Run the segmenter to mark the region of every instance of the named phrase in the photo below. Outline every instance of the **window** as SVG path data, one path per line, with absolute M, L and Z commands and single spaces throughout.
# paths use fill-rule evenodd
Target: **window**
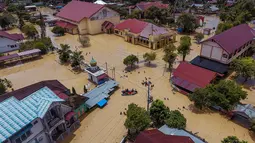
M 37 119 L 33 124 L 34 125 L 38 123 Z
M 22 143 L 22 141 L 25 141 L 32 133 L 30 130 L 28 131 L 22 135 L 20 136 L 22 137 L 20 137 L 15 140 L 16 143 Z

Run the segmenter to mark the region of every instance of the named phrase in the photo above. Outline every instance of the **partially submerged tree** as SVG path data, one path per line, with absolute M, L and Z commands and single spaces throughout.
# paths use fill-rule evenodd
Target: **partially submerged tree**
M 22 28 L 22 32 L 24 32 L 27 37 L 31 39 L 36 39 L 37 35 L 38 37 L 38 32 L 35 27 L 35 26 L 31 24 L 26 24 L 28 25 L 24 25 Z
M 173 110 L 175 111 L 170 111 L 168 119 L 166 119 L 166 122 L 165 120 L 167 126 L 171 128 L 185 129 L 186 125 L 186 119 L 183 114 L 179 111 L 177 110 Z
M 204 37 L 205 36 L 201 33 L 197 33 L 195 36 L 195 38 L 198 44 Z
M 249 143 L 247 141 L 243 141 L 242 139 L 242 141 L 240 140 L 235 136 L 229 136 L 225 138 L 220 142 L 223 143 Z
M 166 45 L 163 50 L 164 50 L 164 53 L 163 60 L 168 63 L 168 68 L 171 70 L 173 66 L 173 64 L 177 56 L 177 54 L 175 52 L 176 48 L 173 43 L 169 43 L 171 44 Z
M 70 50 L 70 46 L 66 44 L 60 44 L 61 48 L 61 49 L 58 50 L 59 58 L 61 62 L 61 63 L 65 63 L 69 62 L 70 58 L 70 53 L 73 51 Z
M 132 69 L 134 65 L 137 61 L 138 64 L 139 60 L 138 57 L 132 54 L 128 56 L 123 60 L 123 64 L 127 65 L 125 66 L 130 66 Z
M 83 60 L 84 60 L 84 56 L 82 55 L 82 51 L 77 51 L 77 50 L 73 52 L 72 53 L 70 58 L 71 62 L 71 66 L 74 68 L 82 69 L 80 68 L 82 67 L 80 67 Z
M 158 99 L 154 101 L 153 101 L 151 106 L 150 109 L 150 115 L 153 122 L 156 127 L 160 127 L 160 126 L 164 125 L 165 121 L 169 116 L 169 112 L 170 112 L 169 108 L 164 105 L 163 101 L 162 101 Z
M 208 108 L 212 106 L 219 106 L 223 109 L 228 111 L 233 109 L 236 105 L 239 102 L 247 97 L 247 92 L 243 91 L 241 86 L 240 86 L 233 81 L 229 80 L 222 80 L 217 84 L 213 84 L 209 85 L 205 88 L 197 89 L 189 96 L 190 100 L 194 101 L 194 105 L 199 109 Z
M 7 79 L 6 78 L 2 79 L 0 77 L 0 95 L 1 95 L 5 93 L 6 93 L 7 90 L 12 88 L 12 84 L 11 81 L 10 81 Z
M 149 127 L 151 121 L 150 117 L 148 113 L 144 108 L 140 107 L 137 105 L 133 103 L 132 103 L 128 105 L 127 116 L 126 120 L 124 124 L 125 126 L 128 130 L 128 134 L 133 138 L 135 138 L 135 136 L 139 134 L 139 132 L 144 130 Z
M 79 41 L 83 47 L 89 47 L 90 45 L 90 40 L 88 36 L 79 36 Z
M 180 44 L 178 48 L 179 49 L 177 49 L 179 54 L 183 56 L 183 61 L 185 61 L 185 57 L 189 54 L 191 50 L 190 45 L 191 47 L 191 38 L 188 36 L 184 36 L 182 37 L 181 38 Z
M 144 58 L 146 62 L 148 62 L 149 65 L 152 63 L 150 62 L 156 59 L 156 53 L 154 52 L 149 52 L 151 53 L 146 53 L 143 55 L 143 59 Z
M 245 78 L 244 82 L 245 82 L 249 79 L 254 79 L 255 77 L 255 60 L 253 58 L 249 57 L 246 58 L 236 59 L 231 63 L 231 69 L 236 72 L 237 76 L 241 76 Z
M 35 44 L 34 42 L 33 48 L 36 49 L 40 49 L 42 54 L 46 54 L 48 52 L 48 48 L 43 44 L 45 43 L 40 42 L 36 42 Z
M 65 33 L 65 29 L 59 26 L 55 26 L 51 31 L 55 34 L 59 36 L 63 36 Z
M 190 33 L 194 31 L 198 26 L 196 17 L 191 14 L 187 13 L 185 13 L 180 16 L 178 18 L 176 23 L 178 27 L 183 28 L 183 32 L 188 33 Z

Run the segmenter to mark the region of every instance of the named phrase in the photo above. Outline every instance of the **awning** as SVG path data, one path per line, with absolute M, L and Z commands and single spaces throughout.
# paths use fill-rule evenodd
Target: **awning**
M 57 26 L 68 29 L 73 29 L 77 27 L 77 25 L 72 24 L 68 22 L 62 21 L 57 21 L 56 24 Z
M 102 100 L 97 103 L 97 104 L 100 108 L 106 105 L 107 104 L 107 100 L 106 99 L 102 99 Z
M 66 115 L 65 113 L 65 120 L 69 121 L 75 114 L 72 110 L 70 113 L 69 111 Z
M 189 62 L 192 64 L 206 69 L 222 74 L 226 74 L 228 71 L 228 65 L 227 65 L 214 61 L 198 56 L 191 61 Z

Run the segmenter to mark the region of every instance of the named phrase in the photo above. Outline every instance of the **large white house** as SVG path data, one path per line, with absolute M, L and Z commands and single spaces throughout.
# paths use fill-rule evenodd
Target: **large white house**
M 12 51 L 17 50 L 19 49 L 20 43 L 24 38 L 22 34 L 10 34 L 4 31 L 0 31 L 0 53 L 4 53 Z
M 204 41 L 202 41 L 202 45 L 200 53 L 200 56 L 205 58 L 225 64 L 229 64 L 231 62 L 236 58 L 240 56 L 244 56 L 248 54 L 249 51 L 254 43 L 255 33 L 255 31 L 246 24 L 241 24 L 212 37 Z

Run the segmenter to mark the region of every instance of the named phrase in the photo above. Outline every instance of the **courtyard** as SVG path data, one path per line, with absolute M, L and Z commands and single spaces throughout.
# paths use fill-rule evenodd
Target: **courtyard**
M 152 67 L 145 66 L 142 56 L 145 52 L 148 52 L 152 50 L 137 45 L 133 45 L 125 42 L 123 38 L 113 35 L 102 34 L 98 35 L 90 36 L 91 47 L 83 48 L 78 41 L 78 35 L 67 35 L 60 37 L 52 37 L 53 41 L 56 45 L 63 44 L 69 44 L 73 50 L 82 50 L 86 62 L 90 61 L 92 57 L 97 61 L 99 66 L 106 68 L 106 61 L 109 76 L 112 76 L 112 69 L 115 68 L 115 78 L 120 84 L 120 89 L 113 94 L 110 99 L 107 106 L 102 109 L 96 109 L 81 119 L 81 126 L 73 135 L 66 139 L 65 143 L 80 143 L 84 142 L 89 143 L 119 143 L 127 131 L 124 126 L 125 119 L 125 115 L 120 115 L 120 112 L 125 112 L 125 108 L 132 102 L 146 108 L 147 96 L 146 88 L 141 83 L 146 77 L 151 79 L 150 81 L 155 85 L 151 93 L 154 99 L 160 99 L 172 110 L 180 110 L 187 119 L 187 125 L 186 129 L 194 133 L 212 143 L 220 142 L 224 137 L 232 135 L 249 142 L 254 142 L 254 139 L 248 130 L 234 123 L 218 113 L 200 113 L 192 112 L 192 103 L 187 96 L 173 92 L 169 80 L 170 73 L 165 71 L 167 66 L 162 59 L 163 52 L 162 49 L 156 50 L 157 56 L 156 60 L 152 62 Z M 56 79 L 69 88 L 74 87 L 78 93 L 82 93 L 84 84 L 88 84 L 87 73 L 74 73 L 69 66 L 59 64 L 57 54 L 51 53 L 37 60 L 0 70 L 0 76 L 9 79 L 13 84 L 14 90 L 34 83 L 43 80 Z M 129 73 L 124 72 L 125 65 L 122 63 L 124 58 L 129 54 L 133 54 L 139 56 L 139 68 Z M 192 41 L 192 50 L 186 59 L 188 61 L 198 55 L 201 47 Z M 134 88 L 138 90 L 138 94 L 134 96 L 121 96 L 121 90 L 127 88 Z M 244 102 L 252 103 L 254 97 L 254 92 L 249 91 L 248 99 Z M 178 45 L 181 35 L 177 35 L 176 47 Z M 176 67 L 182 58 L 179 56 L 174 67 Z M 48 28 L 47 34 L 51 35 Z

